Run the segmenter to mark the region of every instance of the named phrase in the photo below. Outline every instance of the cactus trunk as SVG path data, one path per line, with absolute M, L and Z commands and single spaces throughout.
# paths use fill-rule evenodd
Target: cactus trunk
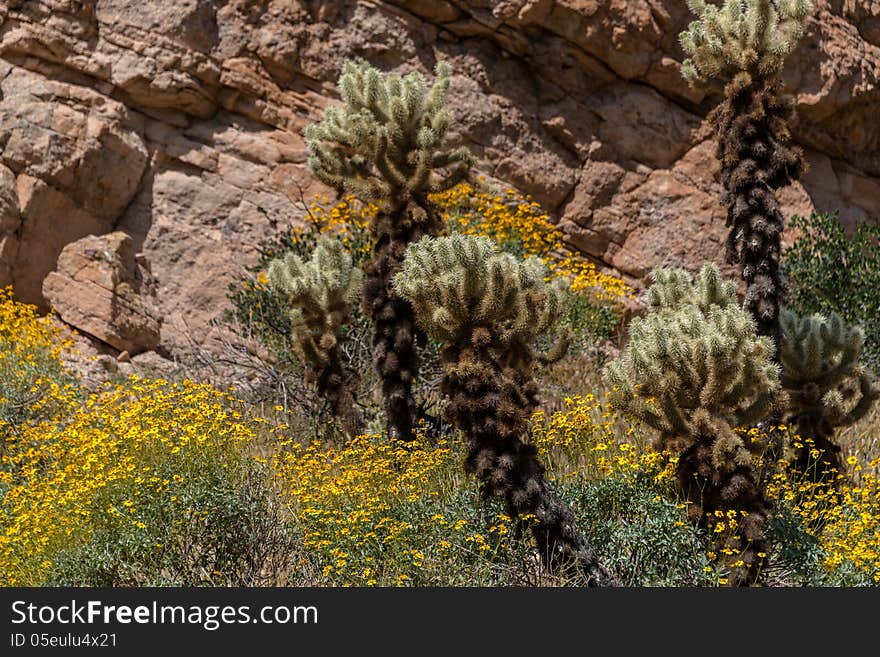
M 395 292 L 392 283 L 393 278 L 401 269 L 403 257 L 410 243 L 439 230 L 439 222 L 432 208 L 426 204 L 427 209 L 414 214 L 404 205 L 382 213 L 376 220 L 376 229 L 380 231 L 373 248 L 371 260 L 365 265 L 364 307 L 373 324 L 372 346 L 375 367 L 381 378 L 384 408 L 389 425 L 400 440 L 411 441 L 414 437 L 413 429 L 416 412 L 412 389 L 418 371 L 418 357 L 415 342 L 423 338 L 423 332 L 417 327 L 411 303 Z
M 741 72 L 725 87 L 725 100 L 710 116 L 718 138 L 717 154 L 722 166 L 722 182 L 726 190 L 721 201 L 727 212 L 726 224 L 730 229 L 726 243 L 726 257 L 729 263 L 739 265 L 746 288 L 743 306 L 755 319 L 758 334 L 770 337 L 774 340 L 773 360 L 777 360 L 780 342 L 779 308 L 787 296 L 787 284 L 780 267 L 781 236 L 784 229 L 784 219 L 776 197 L 776 190 L 798 179 L 805 167 L 800 150 L 787 144 L 790 137 L 788 125 L 793 115 L 793 106 L 782 98 L 779 80 L 766 80 Z
M 576 530 L 574 514 L 545 479 L 543 466 L 538 460 L 535 448 L 519 438 L 526 432 L 528 418 L 537 405 L 535 381 L 528 375 L 510 376 L 512 372 L 502 367 L 480 335 L 489 335 L 488 328 L 476 327 L 444 350 L 442 391 L 449 401 L 446 410 L 447 419 L 464 432 L 468 442 L 468 453 L 464 467 L 478 478 L 484 496 L 496 495 L 502 498 L 512 518 L 530 518 L 529 526 L 547 571 L 563 576 L 580 579 L 590 586 L 617 585 L 616 580 L 598 561 L 592 549 Z M 516 372 L 528 372 L 527 363 L 519 363 Z
M 719 562 L 728 569 L 728 586 L 747 586 L 753 584 L 765 563 L 768 547 L 765 532 L 771 505 L 757 484 L 755 473 L 751 466 L 739 464 L 731 468 L 719 468 L 713 465 L 712 455 L 715 448 L 716 436 L 702 435 L 680 454 L 677 466 L 678 483 L 688 502 L 688 517 L 707 531 L 710 538 L 710 550 L 716 554 Z

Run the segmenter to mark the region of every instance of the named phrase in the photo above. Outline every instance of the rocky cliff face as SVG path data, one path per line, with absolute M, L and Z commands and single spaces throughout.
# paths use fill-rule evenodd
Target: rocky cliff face
M 532 195 L 554 214 L 573 245 L 636 282 L 658 264 L 696 266 L 706 259 L 721 261 L 724 229 L 713 144 L 703 118 L 716 100 L 691 91 L 680 77 L 676 35 L 690 19 L 684 0 L 180 0 L 0 0 L 0 285 L 13 284 L 20 299 L 48 306 L 40 291 L 64 246 L 86 235 L 125 231 L 151 264 L 162 316 L 162 344 L 172 350 L 207 339 L 211 320 L 223 310 L 227 283 L 256 256 L 255 243 L 304 216 L 301 200 L 323 190 L 307 171 L 302 131 L 335 97 L 335 81 L 346 58 L 360 55 L 381 68 L 430 72 L 438 59 L 450 60 L 456 74 L 452 94 L 458 120 L 454 138 L 473 147 L 483 172 Z M 880 3 L 875 0 L 818 0 L 818 12 L 783 77 L 797 97 L 800 121 L 795 135 L 808 154 L 810 170 L 804 181 L 784 194 L 785 213 L 838 210 L 847 224 L 876 216 L 880 197 Z

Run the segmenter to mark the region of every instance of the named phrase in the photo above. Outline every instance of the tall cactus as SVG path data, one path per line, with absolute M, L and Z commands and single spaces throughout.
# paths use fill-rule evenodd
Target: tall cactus
M 607 379 L 614 387 L 613 402 L 625 412 L 659 431 L 659 447 L 678 454 L 677 472 L 679 484 L 689 503 L 690 517 L 708 529 L 714 543 L 713 549 L 730 571 L 730 584 L 741 585 L 754 583 L 767 553 L 765 533 L 769 505 L 757 484 L 752 462 L 753 443 L 735 430 L 762 417 L 769 410 L 779 385 L 778 366 L 770 359 L 773 349 L 771 339 L 756 335 L 753 318 L 737 305 L 734 282 L 723 281 L 716 265 L 705 264 L 694 281 L 686 271 L 656 269 L 647 295 L 648 315 L 633 320 L 630 329 L 630 340 L 621 357 L 606 368 Z M 737 527 L 732 532 L 729 511 L 736 513 Z
M 598 563 L 592 549 L 576 531 L 574 516 L 546 480 L 534 446 L 523 441 L 531 414 L 537 406 L 538 388 L 533 376 L 536 358 L 534 342 L 562 315 L 565 290 L 563 282 L 545 283 L 545 268 L 536 257 L 522 261 L 509 254 L 498 253 L 491 239 L 457 234 L 448 237 L 425 238 L 409 246 L 402 270 L 394 279 L 395 290 L 411 302 L 419 325 L 444 346 L 442 354 L 443 378 L 440 391 L 447 397 L 446 417 L 465 434 L 468 442 L 467 470 L 476 474 L 484 494 L 502 496 L 512 517 L 536 516 L 531 529 L 546 567 L 555 572 L 577 572 L 593 586 L 614 583 L 613 577 Z
M 726 0 L 721 7 L 699 0 L 688 0 L 687 5 L 698 18 L 680 36 L 681 46 L 690 57 L 683 62 L 682 74 L 694 86 L 724 85 L 724 99 L 708 116 L 717 136 L 717 155 L 721 163 L 724 192 L 722 199 L 730 229 L 726 244 L 726 257 L 730 263 L 739 265 L 747 288 L 743 306 L 754 316 L 759 334 L 772 337 L 777 349 L 781 343 L 779 329 L 779 310 L 787 295 L 787 285 L 780 268 L 780 246 L 784 220 L 776 196 L 776 190 L 798 179 L 806 167 L 800 149 L 791 145 L 789 125 L 794 114 L 793 102 L 783 95 L 778 75 L 787 56 L 802 35 L 807 18 L 813 10 L 811 0 Z
M 384 75 L 364 62 L 347 62 L 338 83 L 343 105 L 327 109 L 322 121 L 306 129 L 310 165 L 317 178 L 340 192 L 353 194 L 363 201 L 378 204 L 378 212 L 370 228 L 375 240 L 371 260 L 367 263 L 364 290 L 364 309 L 373 322 L 373 350 L 375 366 L 381 377 L 385 410 L 391 428 L 403 440 L 411 440 L 415 407 L 411 386 L 419 368 L 415 349 L 416 329 L 410 305 L 394 293 L 390 280 L 399 269 L 407 245 L 425 235 L 438 234 L 442 224 L 428 196 L 432 193 L 447 190 L 467 177 L 473 157 L 466 148 L 448 149 L 444 142 L 453 116 L 446 104 L 452 69 L 445 62 L 436 65 L 436 83 L 427 92 L 424 78 L 417 71 L 402 77 L 393 73 Z
M 803 441 L 796 451 L 794 465 L 816 480 L 828 480 L 833 473 L 843 474 L 844 470 L 840 455 L 841 447 L 833 440 L 836 428 L 854 423 L 866 414 L 880 394 L 880 387 L 876 386 L 870 374 L 859 362 L 864 337 L 861 329 L 855 326 L 848 326 L 838 314 L 832 313 L 827 317 L 819 315 L 801 316 L 784 307 L 781 317 L 783 341 L 780 356 L 783 367 L 781 382 L 787 397 L 787 415 L 803 440 L 812 439 L 814 448 L 820 451 L 818 458 L 811 458 L 811 446 Z
M 334 414 L 342 419 L 347 432 L 356 433 L 359 427 L 350 387 L 346 383 L 347 376 L 341 359 L 340 344 L 343 329 L 350 320 L 352 305 L 361 294 L 362 272 L 353 266 L 351 256 L 337 239 L 321 237 L 309 260 L 304 261 L 292 251 L 271 262 L 268 271 L 270 287 L 285 298 L 290 306 L 289 314 L 294 348 L 306 367 L 306 380 L 315 384 L 318 391 L 328 402 Z

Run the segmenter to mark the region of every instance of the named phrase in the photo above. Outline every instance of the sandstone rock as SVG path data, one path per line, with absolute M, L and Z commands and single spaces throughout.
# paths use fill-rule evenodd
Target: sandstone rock
M 0 164 L 0 235 L 6 235 L 14 233 L 19 229 L 21 222 L 21 215 L 17 197 L 15 193 L 15 175 L 6 167 Z
M 481 172 L 530 194 L 557 218 L 570 243 L 638 285 L 656 264 L 682 264 L 696 269 L 704 259 L 721 259 L 725 234 L 713 140 L 704 117 L 717 100 L 689 88 L 680 75 L 679 31 L 692 19 L 684 0 L 384 0 L 317 1 L 293 0 L 162 1 L 158 0 L 2 2 L 0 46 L 0 283 L 11 283 L 22 300 L 42 303 L 41 286 L 65 246 L 87 235 L 123 230 L 148 258 L 159 281 L 156 302 L 164 318 L 162 342 L 173 354 L 206 343 L 227 304 L 227 285 L 258 257 L 256 244 L 304 218 L 306 201 L 327 191 L 308 171 L 302 129 L 337 99 L 336 80 L 346 58 L 364 57 L 385 70 L 431 72 L 437 60 L 448 60 L 454 68 L 452 139 L 473 149 Z M 801 44 L 786 66 L 783 78 L 799 103 L 795 137 L 805 148 L 812 168 L 803 181 L 780 195 L 785 214 L 837 210 L 848 227 L 875 214 L 880 201 L 880 123 L 875 118 L 880 70 L 880 10 L 873 0 L 821 1 Z
M 49 274 L 43 283 L 43 293 L 62 320 L 76 329 L 88 334 L 117 349 L 132 354 L 155 348 L 159 344 L 161 319 L 153 301 L 154 284 L 150 271 L 137 263 L 131 238 L 121 231 L 98 237 L 88 236 L 66 246 L 58 259 L 58 270 Z
M 7 266 L 18 297 L 24 301 L 46 307 L 41 293 L 42 281 L 55 267 L 57 257 L 65 245 L 86 235 L 110 231 L 135 194 L 148 160 L 146 148 L 138 133 L 140 123 L 124 106 L 89 88 L 57 81 L 18 67 L 11 67 L 0 83 L 0 143 L 5 144 L 0 159 L 0 235 L 14 233 L 18 246 L 10 262 L 0 261 Z

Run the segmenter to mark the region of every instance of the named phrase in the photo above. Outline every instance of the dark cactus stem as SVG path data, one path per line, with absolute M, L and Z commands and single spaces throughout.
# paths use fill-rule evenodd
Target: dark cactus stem
M 765 564 L 768 551 L 766 529 L 771 507 L 757 483 L 753 469 L 746 465 L 738 465 L 733 470 L 714 467 L 712 458 L 714 437 L 701 437 L 680 455 L 677 467 L 679 484 L 688 502 L 688 517 L 708 532 L 712 552 L 716 552 L 716 558 L 729 569 L 728 586 L 748 586 L 753 585 Z M 736 527 L 731 530 L 729 511 L 735 515 Z
M 306 376 L 306 381 L 314 383 L 319 394 L 327 401 L 334 416 L 340 419 L 343 429 L 351 436 L 361 433 L 364 427 L 363 417 L 355 402 L 355 398 L 351 391 L 355 388 L 355 383 L 352 379 L 357 375 L 351 374 L 347 375 L 342 365 L 338 346 L 334 346 L 329 352 L 328 362 L 324 366 L 310 368 Z
M 307 373 L 307 381 L 312 381 L 315 385 L 319 394 L 328 402 L 334 414 L 338 415 L 345 398 L 345 377 L 340 358 L 338 347 L 335 347 L 328 352 L 328 362 L 320 366 L 313 367 L 311 372 Z
M 389 425 L 399 439 L 409 441 L 414 439 L 414 418 L 418 413 L 412 391 L 413 383 L 418 371 L 416 340 L 423 341 L 423 333 L 417 328 L 411 303 L 396 294 L 391 283 L 393 276 L 400 271 L 406 247 L 426 234 L 435 234 L 439 228 L 439 221 L 430 205 L 426 203 L 412 211 L 406 204 L 380 211 L 373 228 L 376 238 L 371 259 L 365 266 L 365 278 L 363 290 L 365 313 L 371 318 L 373 327 L 372 341 L 374 364 L 381 378 L 384 409 Z
M 780 269 L 781 236 L 784 229 L 784 220 L 776 196 L 776 191 L 798 179 L 804 171 L 804 160 L 800 149 L 789 144 L 790 136 L 789 126 L 794 114 L 793 104 L 782 95 L 780 82 L 776 79 L 765 79 L 741 72 L 726 86 L 723 101 L 709 116 L 718 137 L 717 155 L 721 163 L 722 184 L 726 188 L 721 201 L 727 211 L 727 225 L 730 229 L 726 243 L 726 257 L 729 263 L 739 265 L 747 288 L 743 307 L 751 313 L 757 324 L 758 334 L 772 337 L 775 345 L 774 360 L 778 360 L 780 340 L 779 309 L 787 294 L 787 283 Z
M 795 449 L 793 467 L 799 472 L 804 473 L 812 482 L 835 483 L 838 474 L 844 473 L 844 466 L 841 457 L 841 447 L 834 442 L 835 434 L 835 429 L 824 416 L 821 410 L 821 406 L 817 402 L 817 410 L 797 416 L 793 421 L 797 429 L 797 434 L 807 441 Z M 818 450 L 818 456 L 814 455 L 813 450 Z
M 519 519 L 534 515 L 529 525 L 545 567 L 551 573 L 579 579 L 589 586 L 615 586 L 619 583 L 599 562 L 590 546 L 576 531 L 574 515 L 546 480 L 535 447 L 520 440 L 527 427 L 527 421 L 537 404 L 537 386 L 532 378 L 524 374 L 528 369 L 501 367 L 490 349 L 491 335 L 487 328 L 476 327 L 457 343 L 445 349 L 442 357 L 444 372 L 441 391 L 449 399 L 445 410 L 446 418 L 465 434 L 469 446 L 464 468 L 476 476 L 486 497 L 497 495 L 503 499 L 509 516 Z

